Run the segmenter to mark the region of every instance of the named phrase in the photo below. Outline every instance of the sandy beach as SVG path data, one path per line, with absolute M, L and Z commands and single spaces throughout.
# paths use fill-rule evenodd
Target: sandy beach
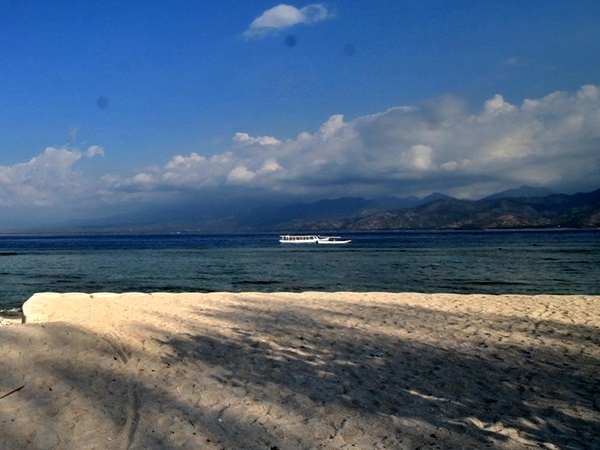
M 116 294 L 36 294 L 24 305 L 25 325 L 4 319 L 0 331 L 0 449 L 366 449 L 575 449 L 600 448 L 600 296 L 520 296 L 308 292 L 304 293 Z

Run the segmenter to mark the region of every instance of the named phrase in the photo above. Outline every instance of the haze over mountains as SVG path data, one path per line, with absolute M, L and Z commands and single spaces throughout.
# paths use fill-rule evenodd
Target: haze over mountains
M 386 197 L 371 199 L 350 197 L 301 203 L 282 198 L 265 200 L 247 199 L 234 202 L 209 203 L 200 198 L 183 209 L 179 205 L 143 211 L 96 220 L 73 222 L 51 230 L 61 232 L 158 233 L 169 232 L 242 232 L 287 231 L 291 232 L 335 230 L 356 231 L 419 229 L 503 229 L 566 227 L 571 228 L 600 228 L 600 189 L 592 192 L 569 195 L 554 192 L 548 189 L 523 186 L 494 194 L 479 200 L 463 200 L 436 193 L 423 198 L 410 197 L 406 198 Z

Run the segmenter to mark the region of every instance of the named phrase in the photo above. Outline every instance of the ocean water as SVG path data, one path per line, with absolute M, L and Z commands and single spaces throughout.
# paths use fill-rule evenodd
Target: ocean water
M 352 244 L 337 246 L 279 244 L 277 234 L 188 235 L 184 234 L 156 235 L 34 236 L 0 236 L 0 312 L 18 308 L 35 292 L 171 292 L 256 291 L 267 292 L 290 291 L 353 291 L 478 293 L 497 294 L 600 294 L 600 231 L 551 230 L 547 231 L 488 231 L 345 233 L 343 237 L 352 238 Z

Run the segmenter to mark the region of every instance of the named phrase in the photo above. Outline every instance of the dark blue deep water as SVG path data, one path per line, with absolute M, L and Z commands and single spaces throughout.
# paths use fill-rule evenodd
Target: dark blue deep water
M 0 236 L 0 311 L 18 307 L 35 292 L 135 292 L 290 291 L 353 291 L 482 293 L 499 294 L 512 293 L 535 294 L 600 294 L 600 231 L 490 231 L 343 233 L 353 242 L 345 246 L 331 246 L 278 244 L 278 234 L 181 235 Z

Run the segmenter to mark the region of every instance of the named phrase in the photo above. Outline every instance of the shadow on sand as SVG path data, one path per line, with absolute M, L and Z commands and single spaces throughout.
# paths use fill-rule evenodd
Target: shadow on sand
M 212 319 L 218 326 L 199 326 L 195 316 L 179 321 L 180 333 L 134 323 L 140 346 L 120 342 L 118 333 L 101 336 L 65 323 L 26 325 L 26 333 L 16 326 L 0 330 L 0 349 L 8 362 L 0 370 L 0 396 L 23 386 L 0 400 L 0 448 L 238 449 L 389 448 L 545 448 L 580 449 L 600 447 L 599 329 L 547 319 L 534 321 L 512 316 L 442 312 L 422 307 L 371 303 L 351 312 L 281 303 L 266 309 L 251 297 L 241 306 L 208 311 L 197 307 L 197 318 Z

